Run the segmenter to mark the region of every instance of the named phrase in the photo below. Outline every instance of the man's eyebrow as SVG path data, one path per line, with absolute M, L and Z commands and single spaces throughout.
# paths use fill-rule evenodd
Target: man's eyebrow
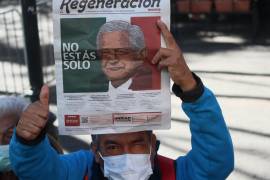
M 145 139 L 143 137 L 139 137 L 139 138 L 132 140 L 131 143 L 138 143 L 145 142 Z
M 99 49 L 99 51 L 110 51 L 112 49 L 110 48 L 102 48 L 104 49 Z
M 120 144 L 115 141 L 111 140 L 107 140 L 104 142 L 104 146 L 105 145 L 118 144 L 116 145 Z

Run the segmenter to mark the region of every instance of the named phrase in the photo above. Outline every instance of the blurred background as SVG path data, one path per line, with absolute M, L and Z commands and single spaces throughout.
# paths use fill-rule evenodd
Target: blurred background
M 233 140 L 235 152 L 235 169 L 228 179 L 233 180 L 247 180 L 251 179 L 262 180 L 270 180 L 270 57 L 270 0 L 172 0 L 172 21 L 171 30 L 183 51 L 190 68 L 201 77 L 205 85 L 212 89 L 217 97 L 220 104 Z M 37 99 L 37 95 L 43 82 L 49 84 L 51 91 L 51 111 L 57 114 L 56 102 L 55 77 L 53 51 L 52 0 L 22 0 L 20 4 L 19 0 L 0 0 L 0 95 L 21 95 L 33 100 Z M 185 154 L 191 149 L 190 140 L 189 121 L 181 109 L 181 101 L 172 94 L 172 128 L 168 131 L 155 131 L 161 141 L 160 154 L 175 158 Z M 65 152 L 71 152 L 80 149 L 89 149 L 90 136 L 59 136 L 59 140 L 63 146 Z M 58 124 L 56 119 L 52 124 L 56 129 Z

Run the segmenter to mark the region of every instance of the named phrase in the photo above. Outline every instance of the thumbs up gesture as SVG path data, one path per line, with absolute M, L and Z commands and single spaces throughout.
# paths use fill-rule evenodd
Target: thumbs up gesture
M 29 141 L 36 139 L 39 135 L 46 125 L 48 119 L 49 107 L 49 89 L 47 85 L 44 85 L 41 90 L 39 98 L 40 100 L 30 104 L 22 114 L 20 119 L 17 125 L 16 130 L 17 135 L 26 140 Z

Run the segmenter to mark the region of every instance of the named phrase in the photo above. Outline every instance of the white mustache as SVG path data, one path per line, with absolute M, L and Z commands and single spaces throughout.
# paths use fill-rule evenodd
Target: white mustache
M 114 60 L 109 60 L 105 63 L 103 67 L 105 68 L 116 69 L 124 68 L 124 66 L 117 63 L 120 61 L 116 59 L 112 59 Z

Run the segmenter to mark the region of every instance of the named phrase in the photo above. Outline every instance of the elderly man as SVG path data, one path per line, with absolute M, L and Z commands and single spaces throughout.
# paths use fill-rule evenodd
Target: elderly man
M 4 96 L 0 97 L 0 145 L 8 145 L 10 141 L 13 131 L 14 128 L 19 120 L 20 116 L 24 109 L 27 105 L 28 104 L 26 100 L 22 98 L 18 97 L 8 96 Z
M 9 157 L 9 146 L 12 135 L 15 127 L 19 120 L 21 115 L 24 110 L 29 104 L 29 102 L 25 99 L 21 97 L 9 96 L 4 96 L 0 97 L 0 179 L 7 180 L 9 180 L 18 179 L 11 170 L 11 165 Z M 49 135 L 48 134 L 50 143 L 54 149 L 58 151 L 56 152 L 62 153 L 62 150 L 60 146 L 53 136 Z M 49 114 L 50 118 L 52 118 L 53 114 L 51 113 Z
M 13 132 L 13 130 L 20 118 L 20 116 L 24 109 L 27 105 L 28 104 L 26 100 L 20 97 L 8 96 L 4 96 L 0 97 L 0 179 L 11 180 L 17 179 L 16 177 L 11 170 L 11 168 L 9 156 L 9 145 Z
M 102 69 L 109 81 L 108 91 L 112 91 L 117 89 L 120 90 L 147 90 L 151 89 L 151 68 L 144 63 L 147 57 L 147 52 L 145 44 L 144 35 L 142 31 L 139 26 L 131 24 L 127 22 L 118 20 L 114 20 L 106 23 L 101 27 L 97 36 L 97 47 L 99 56 L 101 60 Z
M 17 126 L 16 135 L 12 139 L 10 151 L 13 169 L 22 180 L 25 179 L 45 180 L 50 179 L 61 180 L 102 179 L 127 180 L 143 180 L 162 179 L 166 180 L 177 179 L 189 180 L 194 179 L 203 179 L 218 180 L 225 179 L 233 169 L 233 149 L 231 139 L 223 118 L 220 108 L 212 92 L 204 86 L 199 78 L 190 71 L 184 59 L 180 49 L 177 45 L 173 37 L 163 22 L 159 21 L 156 23 L 161 30 L 168 48 L 161 48 L 151 62 L 161 68 L 167 68 L 174 83 L 173 92 L 183 100 L 183 109 L 190 119 L 190 127 L 192 135 L 192 150 L 185 156 L 180 157 L 173 161 L 159 156 L 156 151 L 157 145 L 155 135 L 150 131 L 135 132 L 118 134 L 113 134 L 93 135 L 92 151 L 80 151 L 66 155 L 60 156 L 50 147 L 47 139 L 41 133 L 47 121 L 49 92 L 48 87 L 44 86 L 41 91 L 40 100 L 29 106 L 23 114 Z

